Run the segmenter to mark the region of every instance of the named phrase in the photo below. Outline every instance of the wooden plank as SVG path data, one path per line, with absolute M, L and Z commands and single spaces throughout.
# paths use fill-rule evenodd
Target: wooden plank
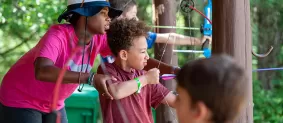
M 216 54 L 225 53 L 234 57 L 238 62 L 241 65 L 245 68 L 249 76 L 249 80 L 246 84 L 249 88 L 248 99 L 247 104 L 244 111 L 240 115 L 236 122 L 239 123 L 253 123 L 253 110 L 252 87 L 252 59 L 251 48 L 252 44 L 251 35 L 250 10 L 250 0 L 213 0 L 213 35 L 212 50 L 212 54 Z

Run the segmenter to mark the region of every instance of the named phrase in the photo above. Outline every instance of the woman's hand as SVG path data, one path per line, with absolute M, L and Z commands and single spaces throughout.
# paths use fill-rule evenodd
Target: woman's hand
M 94 76 L 93 83 L 94 87 L 98 90 L 98 92 L 102 94 L 102 96 L 106 96 L 104 97 L 109 98 L 112 100 L 113 98 L 109 92 L 108 89 L 107 84 L 107 80 L 110 80 L 117 81 L 117 79 L 113 77 L 107 75 L 99 74 L 95 74 Z

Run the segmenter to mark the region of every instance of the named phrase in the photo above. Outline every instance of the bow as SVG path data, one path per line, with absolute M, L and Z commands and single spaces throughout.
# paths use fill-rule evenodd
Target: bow
M 180 6 L 182 11 L 186 13 L 190 12 L 194 10 L 200 14 L 206 19 L 204 19 L 204 23 L 201 27 L 201 31 L 204 36 L 212 36 L 212 23 L 211 19 L 212 15 L 212 0 L 208 0 L 208 2 L 204 9 L 205 14 L 203 14 L 195 8 L 194 9 L 194 4 L 193 0 L 182 0 L 181 4 Z M 203 44 L 202 46 L 203 54 L 206 58 L 209 58 L 211 55 L 211 50 L 208 49 L 209 45 L 209 43 L 207 39 Z M 272 52 L 273 48 L 271 45 L 269 49 L 266 53 L 262 54 L 259 54 L 255 53 L 252 49 L 252 54 L 256 57 L 262 58 L 267 56 Z
M 211 19 L 212 15 L 212 0 L 208 0 L 208 2 L 206 6 L 204 8 L 204 14 L 194 7 L 194 5 L 195 5 L 193 0 L 182 0 L 180 6 L 181 10 L 185 13 L 190 14 L 188 13 L 193 11 L 193 10 L 200 14 L 200 15 L 204 17 L 204 22 L 201 26 L 200 30 L 204 37 L 205 36 L 211 37 L 212 35 L 212 23 Z M 204 43 L 203 41 L 202 47 L 202 51 L 198 51 L 188 50 L 187 51 L 175 50 L 175 52 L 179 52 L 196 53 L 203 53 L 203 55 L 207 58 L 209 58 L 211 55 L 211 50 L 209 49 L 209 45 L 210 43 L 208 39 L 206 39 Z
M 208 2 L 206 6 L 204 8 L 204 14 L 194 7 L 194 1 L 192 0 L 182 0 L 180 6 L 181 10 L 186 13 L 192 12 L 193 10 L 197 12 L 204 17 L 204 24 L 202 24 L 200 29 L 201 33 L 205 36 L 211 37 L 212 35 L 212 23 L 211 19 L 212 15 L 212 0 L 208 0 Z M 203 55 L 207 58 L 211 57 L 211 50 L 209 49 L 209 45 L 210 43 L 208 39 L 207 39 L 203 42 L 202 47 L 202 51 L 190 50 L 173 50 L 173 52 L 191 53 L 203 53 Z M 173 74 L 165 74 L 160 77 L 161 79 L 166 80 L 174 79 L 175 77 L 175 75 Z M 163 50 L 163 54 L 161 56 L 161 60 L 160 58 L 159 64 L 157 68 L 159 68 L 160 63 L 165 51 L 170 35 L 169 36 L 165 46 Z
M 212 24 L 211 20 L 212 14 L 212 0 L 208 0 L 208 2 L 206 6 L 205 5 L 204 10 L 205 16 L 208 17 L 204 19 L 204 23 L 201 27 L 201 32 L 204 36 L 208 36 L 211 37 L 212 35 Z M 205 52 L 203 53 L 206 58 L 209 58 L 211 55 L 211 51 L 209 48 L 208 50 L 209 44 L 210 43 L 208 39 L 207 38 L 205 42 L 204 42 L 202 46 L 202 50 Z

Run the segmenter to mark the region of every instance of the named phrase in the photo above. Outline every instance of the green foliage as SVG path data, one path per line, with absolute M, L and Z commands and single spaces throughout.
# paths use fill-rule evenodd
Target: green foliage
M 283 95 L 282 86 L 282 81 L 281 84 L 281 89 L 268 90 L 268 91 L 262 89 L 261 84 L 260 86 L 260 81 L 253 81 L 253 91 L 254 109 L 254 122 L 257 123 L 276 123 L 283 122 L 283 108 L 282 106 L 283 102 L 282 93 Z
M 0 67 L 0 80 L 6 72 L 15 62 L 18 59 L 26 52 L 34 46 L 38 41 L 43 34 L 44 34 L 51 24 L 55 24 L 57 22 L 57 18 L 63 11 L 66 7 L 66 1 L 60 0 L 51 1 L 47 0 L 2 0 L 0 4 L 1 5 L 0 10 L 0 59 L 1 66 Z

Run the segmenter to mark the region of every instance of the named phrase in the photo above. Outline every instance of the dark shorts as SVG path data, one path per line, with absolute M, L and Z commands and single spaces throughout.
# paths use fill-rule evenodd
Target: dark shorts
M 47 113 L 42 112 L 34 109 L 22 108 L 17 108 L 9 107 L 5 106 L 0 103 L 0 123 L 45 123 L 46 117 L 47 117 Z M 68 123 L 67 117 L 66 113 L 65 108 L 62 109 L 58 111 L 61 113 L 61 123 Z

